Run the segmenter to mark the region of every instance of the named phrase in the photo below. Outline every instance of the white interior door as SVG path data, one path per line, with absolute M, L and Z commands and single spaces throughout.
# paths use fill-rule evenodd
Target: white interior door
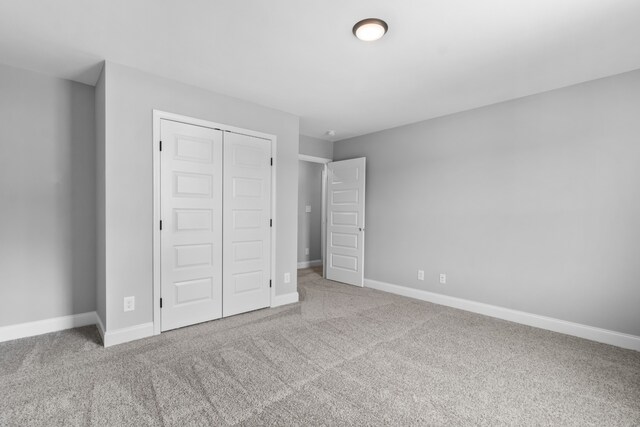
M 222 317 L 222 131 L 161 119 L 161 217 L 162 221 L 161 242 L 161 330 L 164 331 Z
M 224 217 L 223 302 L 223 317 L 270 306 L 271 255 L 271 141 L 259 138 L 228 132 L 224 132 Z
M 327 208 L 326 245 L 327 253 L 325 258 L 326 270 L 326 277 L 331 280 L 363 287 L 364 273 L 364 241 L 365 219 L 365 174 L 366 158 L 361 158 L 327 163 L 328 174 L 327 179 Z

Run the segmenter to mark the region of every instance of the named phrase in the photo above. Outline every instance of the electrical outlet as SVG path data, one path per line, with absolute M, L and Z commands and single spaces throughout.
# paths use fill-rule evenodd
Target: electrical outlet
M 417 279 L 423 281 L 424 281 L 425 275 L 424 270 L 418 270 L 417 275 Z
M 311 207 L 310 205 L 306 205 L 305 207 L 305 211 L 306 213 L 310 213 L 311 211 Z
M 126 312 L 135 310 L 135 298 L 134 296 L 124 297 L 124 311 Z
M 446 284 L 446 274 L 442 273 L 440 275 L 440 283 L 442 284 Z
M 290 273 L 284 273 L 284 283 L 290 283 L 291 279 L 291 277 Z
M 309 255 L 309 248 L 305 248 L 305 255 Z

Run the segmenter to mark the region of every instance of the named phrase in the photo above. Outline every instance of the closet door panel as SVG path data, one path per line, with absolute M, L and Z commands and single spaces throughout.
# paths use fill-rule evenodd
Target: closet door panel
M 224 166 L 223 237 L 223 316 L 229 316 L 270 306 L 271 252 L 271 228 L 270 224 L 271 202 L 271 141 L 259 138 L 228 132 L 224 132 Z
M 161 330 L 164 331 L 219 318 L 222 314 L 222 181 L 223 177 L 222 160 L 222 131 L 168 120 L 161 120 L 161 139 L 163 147 L 161 154 L 161 216 L 162 220 L 161 243 Z

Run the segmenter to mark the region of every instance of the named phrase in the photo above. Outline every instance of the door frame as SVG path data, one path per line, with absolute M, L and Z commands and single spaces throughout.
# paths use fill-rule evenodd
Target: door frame
M 323 164 L 323 168 L 321 180 L 322 181 L 321 200 L 321 259 L 323 268 L 322 277 L 326 277 L 326 264 L 325 260 L 326 256 L 326 198 L 327 176 L 327 164 L 333 161 L 332 159 L 307 155 L 303 154 L 298 154 L 299 161 L 305 161 L 315 163 Z
M 161 219 L 160 186 L 161 179 L 160 134 L 161 119 L 219 130 L 225 132 L 231 132 L 264 139 L 271 141 L 271 155 L 273 162 L 271 169 L 271 216 L 273 223 L 271 230 L 271 279 L 273 279 L 276 269 L 276 229 L 277 225 L 276 214 L 276 193 L 277 187 L 276 183 L 277 159 L 277 136 L 241 128 L 154 109 L 152 113 L 152 121 L 153 125 L 152 140 L 153 186 L 153 212 L 151 226 L 153 231 L 152 238 L 152 292 L 153 334 L 158 336 L 161 332 L 160 300 L 161 292 L 161 245 L 159 224 Z M 270 307 L 273 303 L 275 295 L 275 282 L 270 291 Z

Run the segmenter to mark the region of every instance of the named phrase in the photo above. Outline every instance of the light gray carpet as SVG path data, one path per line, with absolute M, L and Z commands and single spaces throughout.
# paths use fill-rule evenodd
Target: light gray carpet
M 640 425 L 640 353 L 379 292 L 325 281 L 312 269 L 301 271 L 299 285 L 302 303 L 260 311 L 169 332 L 155 337 L 107 349 L 101 348 L 96 327 L 87 327 L 0 344 L 0 426 L 44 425 L 256 425 Z

